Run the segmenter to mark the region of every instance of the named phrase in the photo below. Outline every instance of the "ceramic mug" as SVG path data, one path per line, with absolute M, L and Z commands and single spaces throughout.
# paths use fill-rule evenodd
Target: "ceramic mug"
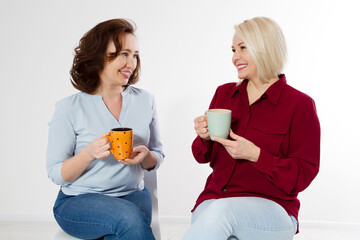
M 209 109 L 206 114 L 208 127 L 207 128 L 210 134 L 210 138 L 214 137 L 214 136 L 223 138 L 227 139 L 230 131 L 231 119 L 231 110 L 227 109 Z
M 133 139 L 133 130 L 130 128 L 115 128 L 110 131 L 109 137 L 108 135 L 104 137 L 108 138 L 111 144 L 111 147 L 110 151 L 116 159 L 121 160 L 122 160 L 126 159 L 130 157 L 132 151 Z

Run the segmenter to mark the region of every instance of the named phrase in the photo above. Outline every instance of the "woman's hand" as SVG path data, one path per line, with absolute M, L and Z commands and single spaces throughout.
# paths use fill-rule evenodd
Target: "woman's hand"
M 61 169 L 61 174 L 63 179 L 70 182 L 76 180 L 95 159 L 104 159 L 110 155 L 110 145 L 109 141 L 105 136 L 109 134 L 105 134 L 100 137 L 94 140 L 90 143 L 81 151 L 79 153 L 63 162 Z
M 131 154 L 130 158 L 123 160 L 117 160 L 120 162 L 126 165 L 134 165 L 140 163 L 142 163 L 144 160 L 148 155 L 150 151 L 149 150 L 146 146 L 142 145 L 140 145 L 135 147 L 134 147 Z
M 232 129 L 231 131 L 230 129 L 230 137 L 235 140 L 231 140 L 225 139 L 218 137 L 213 137 L 213 141 L 215 141 L 223 145 L 231 157 L 235 159 L 243 159 L 248 160 L 253 162 L 257 162 L 260 154 L 260 148 L 258 147 L 250 141 L 233 133 Z
M 207 119 L 205 115 L 201 116 L 200 116 L 194 119 L 194 128 L 196 132 L 197 135 L 201 138 L 205 140 L 210 140 L 210 135 L 207 129 Z
M 88 153 L 89 155 L 90 153 L 91 158 L 96 159 L 104 159 L 110 155 L 110 150 L 109 152 L 110 147 L 110 143 L 108 139 L 109 138 L 104 137 L 109 135 L 109 133 L 105 134 L 94 140 L 85 148 Z

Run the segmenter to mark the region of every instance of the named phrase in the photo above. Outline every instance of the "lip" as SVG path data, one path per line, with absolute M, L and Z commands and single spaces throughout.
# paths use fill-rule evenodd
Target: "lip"
M 130 78 L 131 74 L 131 72 L 123 71 L 119 71 L 122 76 L 127 79 Z
M 249 65 L 246 64 L 237 64 L 236 67 L 238 71 L 240 71 L 244 69 Z

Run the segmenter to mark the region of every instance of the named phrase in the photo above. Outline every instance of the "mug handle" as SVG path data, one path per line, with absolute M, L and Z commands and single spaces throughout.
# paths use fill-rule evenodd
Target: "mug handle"
M 109 139 L 110 144 L 110 148 L 109 150 L 114 156 L 114 151 L 111 144 L 111 136 L 107 135 L 106 135 L 102 138 L 106 138 Z

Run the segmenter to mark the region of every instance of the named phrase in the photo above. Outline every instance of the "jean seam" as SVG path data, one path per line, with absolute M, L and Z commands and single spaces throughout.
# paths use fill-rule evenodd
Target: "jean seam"
M 236 228 L 244 228 L 256 230 L 260 231 L 269 232 L 269 231 L 272 232 L 283 232 L 291 230 L 295 227 L 291 226 L 287 228 L 283 227 L 285 228 L 279 229 L 271 229 L 261 228 L 255 227 L 244 225 L 237 225 Z
M 54 213 L 54 217 L 57 218 L 61 219 L 61 220 L 69 222 L 78 224 L 91 225 L 95 225 L 99 226 L 108 227 L 108 224 L 101 223 L 91 222 L 78 221 L 65 218 L 59 215 L 55 214 Z M 112 228 L 111 226 L 111 230 L 113 230 Z

